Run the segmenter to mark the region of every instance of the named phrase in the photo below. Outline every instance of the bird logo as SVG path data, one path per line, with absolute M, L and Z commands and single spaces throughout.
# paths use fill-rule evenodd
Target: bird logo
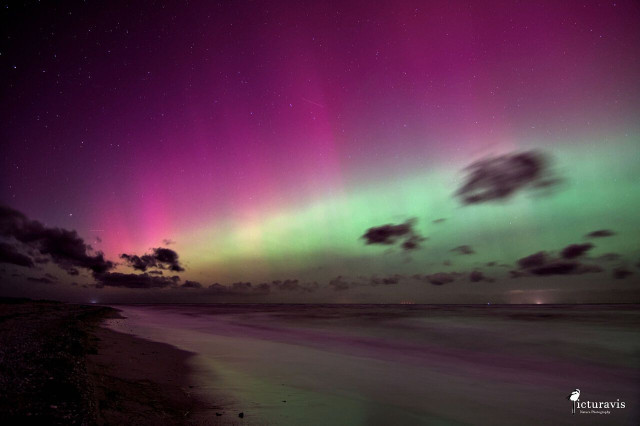
M 580 390 L 578 388 L 571 392 L 571 394 L 566 398 L 569 400 L 573 402 L 572 414 L 575 414 L 575 409 L 576 401 L 578 401 L 580 396 Z

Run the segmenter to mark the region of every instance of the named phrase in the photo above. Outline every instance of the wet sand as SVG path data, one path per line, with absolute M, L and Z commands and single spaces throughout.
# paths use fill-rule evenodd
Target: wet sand
M 498 307 L 460 306 L 338 305 L 146 305 L 118 306 L 120 314 L 110 308 L 45 302 L 0 303 L 0 424 L 199 425 L 441 425 L 640 424 L 640 311 L 637 305 L 556 306 L 504 306 Z M 625 401 L 626 408 L 609 410 L 611 414 L 579 413 L 573 416 L 567 396 L 575 388 L 582 389 L 581 401 Z
M 640 392 L 640 312 L 637 305 L 560 306 L 512 306 L 284 305 L 137 305 L 118 307 L 128 319 L 110 321 L 108 327 L 172 345 L 195 354 L 190 361 L 198 373 L 192 377 L 199 394 L 214 399 L 228 413 L 245 412 L 243 424 L 295 425 L 486 424 L 496 425 L 531 424 L 638 424 Z M 626 409 L 611 410 L 611 414 L 571 414 L 571 403 L 566 399 L 574 388 L 582 389 L 582 401 L 626 401 Z M 201 416 L 213 416 L 205 411 Z
M 99 327 L 93 333 L 96 338 L 96 354 L 87 355 L 87 366 L 93 386 L 98 415 L 96 423 L 100 425 L 168 425 L 201 424 L 193 420 L 193 414 L 205 406 L 194 394 L 189 379 L 191 372 L 188 361 L 193 355 L 166 344 L 153 342 Z

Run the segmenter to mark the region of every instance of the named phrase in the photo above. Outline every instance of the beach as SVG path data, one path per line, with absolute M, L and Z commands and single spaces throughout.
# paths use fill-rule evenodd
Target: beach
M 76 305 L 54 302 L 35 302 L 24 299 L 3 299 L 0 303 L 0 425 L 169 425 L 192 424 L 192 413 L 204 404 L 195 398 L 189 390 L 189 368 L 187 360 L 193 355 L 166 344 L 147 341 L 127 334 L 115 332 L 99 326 L 103 319 L 118 317 L 117 310 L 106 307 Z
M 510 306 L 448 305 L 118 305 L 124 319 L 107 320 L 110 329 L 165 343 L 195 354 L 190 360 L 194 393 L 218 406 L 198 413 L 196 419 L 212 419 L 214 410 L 223 414 L 220 419 L 237 419 L 238 412 L 244 413 L 243 424 L 310 425 L 465 424 L 638 424 L 639 413 L 636 401 L 640 399 L 639 342 L 640 313 L 637 305 L 520 305 Z M 586 413 L 572 414 L 568 396 L 575 388 L 582 389 L 582 401 L 626 401 L 625 408 L 607 410 L 610 414 Z
M 470 305 L 296 305 L 225 304 L 84 306 L 60 303 L 4 300 L 0 307 L 0 424 L 195 425 L 480 425 L 544 424 L 633 425 L 638 424 L 640 391 L 640 312 L 637 305 L 488 306 Z M 574 389 L 582 390 L 575 415 L 568 397 Z M 590 408 L 607 401 L 611 407 Z

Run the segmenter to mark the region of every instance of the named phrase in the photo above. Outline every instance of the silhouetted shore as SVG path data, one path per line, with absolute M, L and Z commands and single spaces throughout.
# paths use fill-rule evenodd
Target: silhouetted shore
M 0 424 L 127 425 L 173 425 L 190 423 L 191 415 L 203 404 L 190 392 L 188 358 L 192 355 L 166 344 L 152 342 L 99 327 L 99 323 L 105 318 L 118 317 L 118 312 L 112 308 L 20 299 L 0 299 Z

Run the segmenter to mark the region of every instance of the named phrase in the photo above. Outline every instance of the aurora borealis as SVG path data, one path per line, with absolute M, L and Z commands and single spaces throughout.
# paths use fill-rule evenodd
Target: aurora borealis
M 371 302 L 462 303 L 522 303 L 638 301 L 640 177 L 640 7 L 637 2 L 400 2 L 374 6 L 369 2 L 142 2 L 44 2 L 4 8 L 0 65 L 2 92 L 0 132 L 0 203 L 51 229 L 75 230 L 94 256 L 99 251 L 116 266 L 100 278 L 90 268 L 73 275 L 48 257 L 43 236 L 4 230 L 0 294 L 55 297 L 71 300 Z M 521 153 L 539 153 L 549 159 L 548 172 L 559 180 L 551 188 L 518 188 L 504 198 L 465 205 L 457 195 L 473 162 Z M 412 232 L 425 239 L 409 251 L 396 244 L 366 244 L 362 237 L 370 228 L 411 222 Z M 156 273 L 131 267 L 122 256 L 152 256 L 161 247 L 179 254 L 180 272 L 159 261 Z M 576 259 L 564 259 L 560 251 L 574 243 L 593 245 Z M 521 267 L 517 261 L 543 251 L 547 259 L 535 267 Z M 171 284 L 146 289 L 152 277 L 171 277 L 175 271 L 180 278 Z M 140 285 L 118 287 L 107 284 L 124 275 Z M 586 237 L 597 230 L 612 230 L 610 236 Z M 31 266 L 18 255 L 44 258 Z

